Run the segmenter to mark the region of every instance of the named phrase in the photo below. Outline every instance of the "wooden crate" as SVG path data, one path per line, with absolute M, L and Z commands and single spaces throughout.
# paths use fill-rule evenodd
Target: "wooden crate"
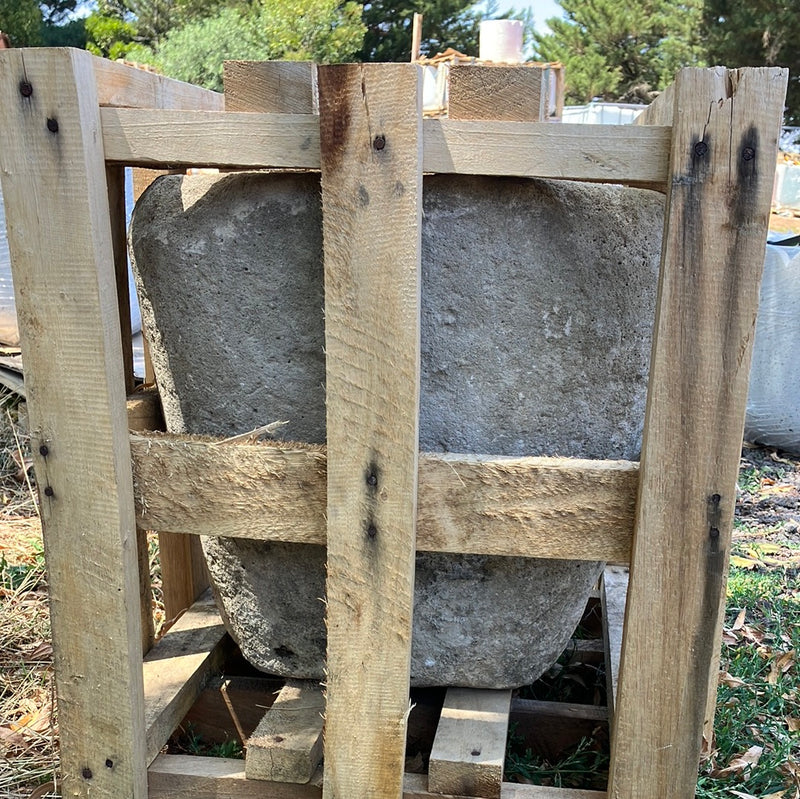
M 143 630 L 137 562 L 137 508 L 164 503 L 161 529 L 176 535 L 213 532 L 270 539 L 327 542 L 329 650 L 323 797 L 433 797 L 425 776 L 403 776 L 414 549 L 601 560 L 630 564 L 631 573 L 614 716 L 608 797 L 692 797 L 718 647 L 748 375 L 776 152 L 787 74 L 783 69 L 685 69 L 633 127 L 607 127 L 421 118 L 417 65 L 345 65 L 319 68 L 319 117 L 306 106 L 284 113 L 280 94 L 266 94 L 275 107 L 225 112 L 223 96 L 69 50 L 36 49 L 0 52 L 0 166 L 24 359 L 35 467 L 41 491 L 51 600 L 65 797 L 300 797 L 308 788 L 245 779 L 243 775 L 157 757 L 161 745 L 200 689 L 198 676 L 218 658 L 221 633 L 214 611 L 200 604 L 166 640 L 178 646 L 168 658 L 153 648 L 142 666 Z M 666 190 L 665 230 L 641 463 L 618 470 L 603 462 L 520 459 L 505 486 L 506 507 L 470 488 L 498 479 L 490 464 L 465 456 L 442 467 L 441 458 L 418 454 L 420 196 L 423 171 L 615 182 Z M 328 450 L 324 465 L 266 448 L 231 447 L 269 492 L 271 463 L 302 476 L 309 489 L 291 498 L 288 524 L 264 525 L 258 503 L 232 510 L 219 490 L 206 508 L 217 529 L 182 528 L 177 483 L 133 486 L 133 473 L 160 458 L 177 471 L 208 458 L 203 443 L 130 434 L 126 420 L 129 333 L 122 314 L 123 231 L 119 197 L 122 165 L 156 168 L 195 166 L 322 169 L 325 241 Z M 466 539 L 453 540 L 434 514 L 417 526 L 418 509 L 434 497 L 469 490 L 472 508 L 490 500 L 498 522 L 489 537 L 476 526 Z M 552 500 L 552 485 L 569 485 L 569 507 L 556 523 L 536 510 Z M 503 783 L 501 797 L 580 797 L 575 793 Z M 372 474 L 393 492 L 388 502 L 369 502 Z M 380 670 L 361 662 L 361 652 L 381 650 Z M 354 207 L 359 185 L 370 194 L 370 212 Z M 190 545 L 180 551 L 185 576 L 192 565 Z M 226 474 L 216 449 L 214 476 Z

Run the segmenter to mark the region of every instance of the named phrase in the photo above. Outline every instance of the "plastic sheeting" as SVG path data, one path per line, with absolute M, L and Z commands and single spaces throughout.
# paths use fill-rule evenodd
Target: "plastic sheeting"
M 769 244 L 767 248 L 752 362 L 744 439 L 753 443 L 777 447 L 793 454 L 800 454 L 800 247 L 783 247 Z

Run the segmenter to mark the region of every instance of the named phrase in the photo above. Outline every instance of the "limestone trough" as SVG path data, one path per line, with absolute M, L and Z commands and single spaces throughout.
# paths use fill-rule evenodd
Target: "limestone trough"
M 637 459 L 640 448 L 663 219 L 663 198 L 654 192 L 613 186 L 507 178 L 437 176 L 425 178 L 423 203 L 420 437 L 421 451 Z M 231 436 L 277 420 L 289 420 L 278 437 L 312 444 L 325 442 L 325 389 L 323 251 L 319 179 L 314 174 L 242 173 L 160 177 L 138 201 L 129 240 L 168 431 Z M 418 552 L 412 646 L 412 684 L 501 688 L 531 683 L 555 661 L 573 632 L 603 564 Z M 250 662 L 265 671 L 292 677 L 323 679 L 325 659 L 325 550 L 320 546 L 215 538 L 203 543 L 216 597 L 229 630 Z

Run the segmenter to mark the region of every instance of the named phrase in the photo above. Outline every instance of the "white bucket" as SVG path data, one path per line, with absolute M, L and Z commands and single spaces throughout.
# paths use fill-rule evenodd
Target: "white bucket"
M 480 23 L 480 33 L 479 56 L 480 60 L 505 63 L 521 63 L 523 59 L 523 24 L 521 20 L 488 20 Z

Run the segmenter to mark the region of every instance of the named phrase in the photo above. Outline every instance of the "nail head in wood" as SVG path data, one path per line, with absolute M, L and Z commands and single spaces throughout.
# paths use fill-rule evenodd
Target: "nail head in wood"
M 47 457 L 49 453 L 49 449 L 47 445 L 41 445 L 39 448 L 39 452 L 41 456 L 46 457 Z
M 744 147 L 742 154 L 743 160 L 748 161 L 752 160 L 755 156 L 755 152 L 754 148 L 750 147 Z
M 59 129 L 58 121 L 54 118 L 47 118 L 47 129 L 53 133 L 57 133 Z
M 44 494 L 49 497 L 53 497 L 54 495 L 54 489 L 50 486 L 46 486 L 44 489 Z
M 696 156 L 701 157 L 705 155 L 708 151 L 708 145 L 703 141 L 698 141 L 694 146 L 694 152 Z
M 386 145 L 386 139 L 384 135 L 380 134 L 374 137 L 373 144 L 374 149 L 380 151 L 384 149 Z
M 21 81 L 19 85 L 19 90 L 21 95 L 26 98 L 31 97 L 33 93 L 33 89 L 32 84 L 26 81 Z

